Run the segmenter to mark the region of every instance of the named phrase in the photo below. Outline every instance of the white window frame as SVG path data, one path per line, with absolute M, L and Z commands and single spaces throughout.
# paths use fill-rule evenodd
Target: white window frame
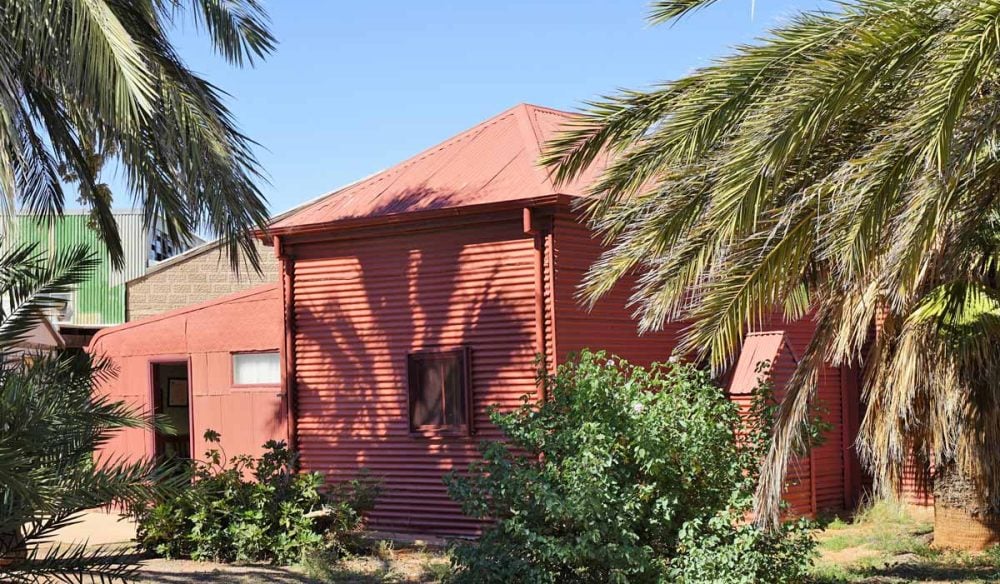
M 255 351 L 235 352 L 231 353 L 231 373 L 233 386 L 238 387 L 267 386 L 276 386 L 281 384 L 281 362 L 280 351 L 275 350 Z M 259 370 L 255 372 L 241 372 L 237 370 L 241 363 L 257 366 Z M 263 364 L 259 361 L 255 364 L 246 360 L 255 357 L 268 357 L 269 361 Z M 272 357 L 274 362 L 269 362 Z

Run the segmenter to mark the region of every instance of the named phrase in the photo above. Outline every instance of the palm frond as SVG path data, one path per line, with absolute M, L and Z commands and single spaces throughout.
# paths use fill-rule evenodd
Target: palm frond
M 46 310 L 59 306 L 61 302 L 57 295 L 68 293 L 97 267 L 97 260 L 85 246 L 76 246 L 56 252 L 48 260 L 37 253 L 37 247 L 33 244 L 23 244 L 0 252 L 0 265 L 10 266 L 5 270 L 0 268 L 0 350 L 22 339 L 46 317 Z
M 130 195 L 143 210 L 147 227 L 167 225 L 167 234 L 175 244 L 186 244 L 198 231 L 212 231 L 227 243 L 234 267 L 245 257 L 253 268 L 259 267 L 252 233 L 267 226 L 268 213 L 259 185 L 265 179 L 253 152 L 256 145 L 239 131 L 219 91 L 186 68 L 167 36 L 175 22 L 189 16 L 204 30 L 222 57 L 236 65 L 252 64 L 272 51 L 276 42 L 267 27 L 268 17 L 258 0 L 162 0 L 134 3 L 99 0 L 0 0 L 0 137 L 0 178 L 6 215 L 22 210 L 48 217 L 61 214 L 66 201 L 59 175 L 64 174 L 79 185 L 82 199 L 92 206 L 96 227 L 116 266 L 123 264 L 120 236 L 110 211 L 113 203 L 86 154 L 91 144 L 103 145 L 100 155 L 116 157 Z
M 134 460 L 115 455 L 94 455 L 122 428 L 151 428 L 155 421 L 123 404 L 95 392 L 94 380 L 111 373 L 103 369 L 106 363 L 83 354 L 37 355 L 31 364 L 18 361 L 0 364 L 0 414 L 6 422 L 0 429 L 0 534 L 0 556 L 17 557 L 15 552 L 27 550 L 27 558 L 0 568 L 0 577 L 16 579 L 79 581 L 89 580 L 110 581 L 119 579 L 134 566 L 114 550 L 94 550 L 82 546 L 60 547 L 44 550 L 38 546 L 58 530 L 79 521 L 81 511 L 110 504 L 133 514 L 168 493 L 174 493 L 186 484 L 182 475 L 149 459 Z
M 234 2 L 218 0 L 192 0 L 190 4 L 197 23 L 203 23 L 211 34 L 215 47 L 228 61 L 242 66 L 245 62 L 252 65 L 255 58 L 263 58 L 274 50 L 277 43 L 267 27 L 269 19 L 262 5 L 254 0 L 246 0 L 242 2 Z
M 635 282 L 631 302 L 642 331 L 658 328 L 669 322 L 686 322 L 683 350 L 707 357 L 717 369 L 730 362 L 744 333 L 774 318 L 811 316 L 818 327 L 787 392 L 757 498 L 762 522 L 775 524 L 786 467 L 821 364 L 864 364 L 867 409 L 858 447 L 881 489 L 894 490 L 914 458 L 957 466 L 972 477 L 993 509 L 1000 507 L 1000 403 L 990 383 L 1000 372 L 996 301 L 1000 287 L 1000 166 L 1000 109 L 995 98 L 1000 89 L 1000 1 L 862 0 L 840 5 L 836 12 L 808 11 L 711 65 L 646 92 L 624 91 L 590 104 L 546 150 L 543 159 L 558 180 L 571 180 L 594 163 L 606 164 L 583 210 L 608 247 L 586 276 L 578 297 L 591 304 L 627 278 Z M 655 2 L 653 22 L 672 21 L 712 2 Z
M 690 13 L 713 4 L 717 0 L 659 0 L 652 3 L 649 18 L 652 23 L 658 24 L 674 20 L 682 17 Z
M 759 328 L 772 317 L 776 307 L 783 305 L 786 299 L 797 292 L 812 261 L 814 242 L 815 208 L 807 205 L 792 224 L 779 226 L 774 230 L 761 233 L 749 239 L 728 258 L 726 268 L 711 282 L 701 287 L 701 300 L 697 309 L 690 314 L 694 324 L 681 345 L 681 352 L 710 357 L 715 370 L 720 371 L 730 363 L 746 332 Z

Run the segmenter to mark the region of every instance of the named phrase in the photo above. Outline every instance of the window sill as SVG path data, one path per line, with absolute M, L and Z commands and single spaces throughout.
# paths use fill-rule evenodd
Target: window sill
M 282 392 L 283 388 L 281 382 L 277 383 L 244 384 L 234 384 L 230 387 L 232 391 L 261 392 Z
M 427 426 L 409 430 L 409 434 L 411 438 L 425 439 L 444 438 L 466 438 L 471 437 L 472 433 L 468 426 Z

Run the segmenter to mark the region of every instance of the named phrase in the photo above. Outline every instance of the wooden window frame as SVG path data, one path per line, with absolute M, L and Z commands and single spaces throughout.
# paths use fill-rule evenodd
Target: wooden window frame
M 472 358 L 471 348 L 466 346 L 454 348 L 431 349 L 414 351 L 407 354 L 407 381 L 406 404 L 407 428 L 411 437 L 466 437 L 474 434 L 473 413 Z M 419 390 L 420 376 L 416 365 L 423 360 L 441 358 L 451 356 L 458 358 L 461 389 L 465 399 L 464 409 L 465 423 L 456 425 L 431 425 L 414 427 L 412 419 L 414 392 Z M 442 398 L 441 404 L 442 410 L 446 410 L 446 393 Z

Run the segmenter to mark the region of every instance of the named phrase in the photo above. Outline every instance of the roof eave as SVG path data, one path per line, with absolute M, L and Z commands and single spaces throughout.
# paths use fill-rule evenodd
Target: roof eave
M 341 231 L 357 229 L 375 226 L 408 224 L 435 219 L 519 209 L 526 207 L 538 207 L 569 204 L 580 196 L 561 193 L 555 193 L 535 197 L 472 205 L 416 211 L 370 217 L 355 217 L 320 223 L 282 227 L 272 227 L 266 231 L 259 230 L 254 233 L 265 245 L 273 245 L 275 237 L 280 237 L 320 233 L 333 229 Z

